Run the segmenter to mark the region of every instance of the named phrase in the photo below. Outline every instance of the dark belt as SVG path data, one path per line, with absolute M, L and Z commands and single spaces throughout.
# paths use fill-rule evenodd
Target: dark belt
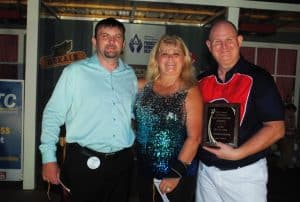
M 130 151 L 132 149 L 130 148 L 126 148 L 119 151 L 107 153 L 98 152 L 93 150 L 86 147 L 83 147 L 81 146 L 77 143 L 68 143 L 67 146 L 67 148 L 72 150 L 77 151 L 84 155 L 89 157 L 93 156 L 97 156 L 98 157 L 102 160 L 108 160 L 115 159 L 124 154 Z

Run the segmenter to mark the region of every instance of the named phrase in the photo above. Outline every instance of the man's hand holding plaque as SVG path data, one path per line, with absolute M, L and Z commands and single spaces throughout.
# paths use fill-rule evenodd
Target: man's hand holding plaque
M 203 145 L 205 146 L 218 148 L 217 142 L 221 142 L 225 144 L 229 145 L 233 147 L 237 147 L 238 140 L 239 126 L 240 109 L 240 105 L 236 103 L 205 103 L 204 125 L 203 140 Z

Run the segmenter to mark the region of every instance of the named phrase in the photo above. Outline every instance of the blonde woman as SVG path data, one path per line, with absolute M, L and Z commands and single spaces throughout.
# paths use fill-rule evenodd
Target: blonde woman
M 138 163 L 138 179 L 140 184 L 139 191 L 140 201 L 146 202 L 151 201 L 165 201 L 166 198 L 172 202 L 192 201 L 195 190 L 196 182 L 197 161 L 195 158 L 201 139 L 202 115 L 203 106 L 201 94 L 195 85 L 196 81 L 194 75 L 190 54 L 184 42 L 180 37 L 165 35 L 157 42 L 151 53 L 147 69 L 146 80 L 140 81 L 139 86 L 140 90 L 137 96 L 135 107 L 135 113 L 137 129 L 137 136 L 136 140 Z

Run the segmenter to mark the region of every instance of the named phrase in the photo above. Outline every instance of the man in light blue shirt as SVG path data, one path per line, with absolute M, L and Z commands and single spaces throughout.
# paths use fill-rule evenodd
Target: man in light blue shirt
M 95 28 L 95 35 L 92 42 L 97 51 L 95 55 L 90 58 L 74 63 L 65 68 L 46 106 L 43 114 L 41 144 L 39 148 L 41 152 L 43 165 L 42 176 L 45 181 L 54 184 L 64 183 L 70 190 L 71 201 L 94 201 L 117 202 L 128 201 L 133 155 L 131 150 L 134 140 L 134 134 L 131 126 L 132 110 L 137 90 L 137 79 L 131 67 L 125 64 L 119 57 L 124 47 L 125 26 L 111 17 L 98 22 Z M 56 145 L 59 139 L 60 125 L 66 125 L 66 140 L 67 144 L 66 157 L 60 171 L 56 157 Z

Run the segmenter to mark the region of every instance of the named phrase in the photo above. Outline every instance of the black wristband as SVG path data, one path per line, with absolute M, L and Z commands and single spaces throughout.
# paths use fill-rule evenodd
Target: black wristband
M 176 160 L 171 164 L 170 171 L 167 175 L 166 178 L 181 178 L 185 176 L 186 176 L 187 172 L 187 165 L 184 164 L 184 163 L 179 160 Z

